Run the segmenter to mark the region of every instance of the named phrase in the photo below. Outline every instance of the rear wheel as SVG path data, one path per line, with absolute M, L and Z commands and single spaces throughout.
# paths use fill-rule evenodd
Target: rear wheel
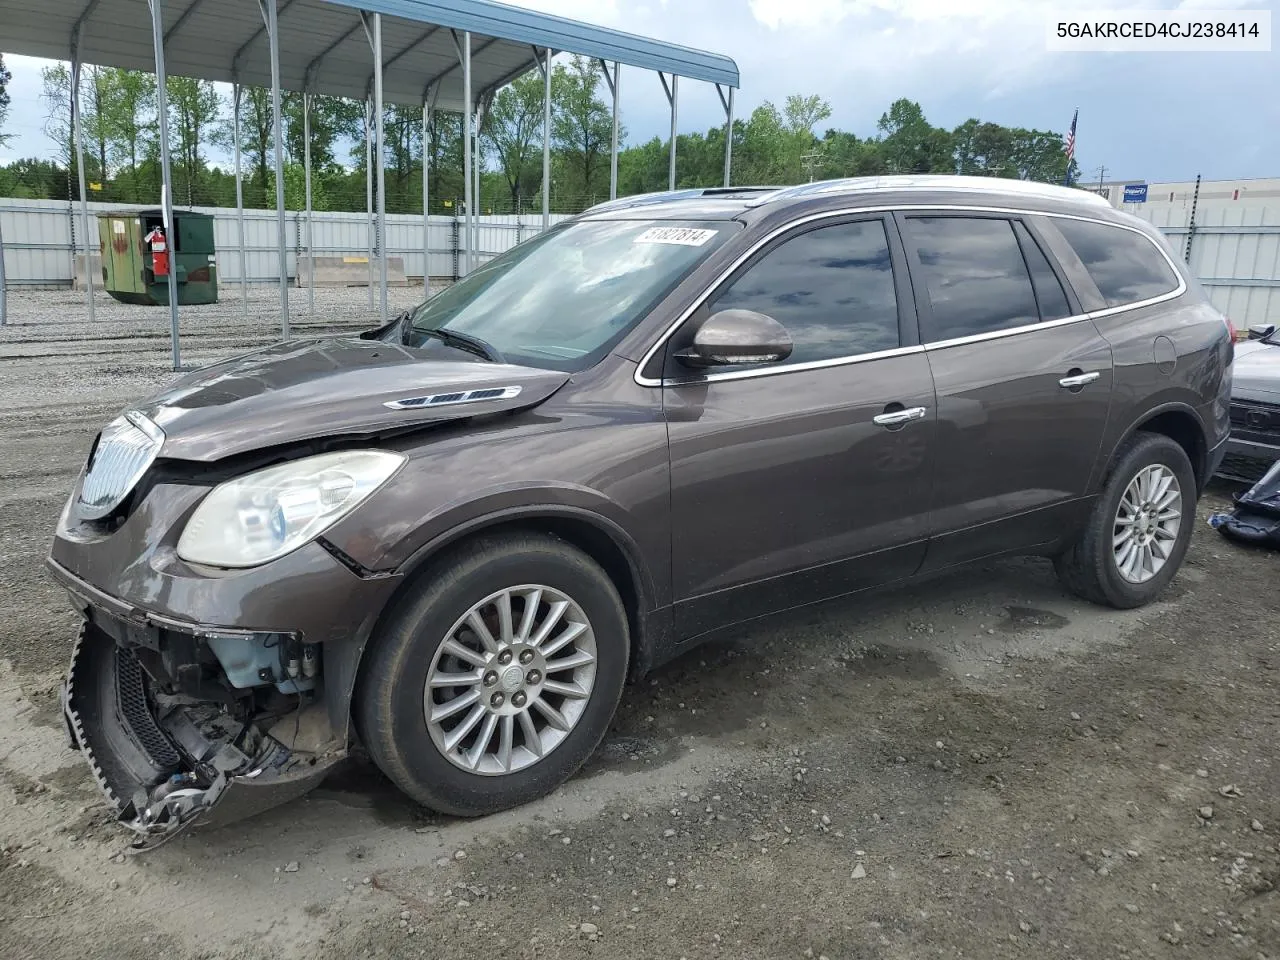
M 1177 573 L 1188 547 L 1194 523 L 1197 487 L 1194 473 L 1183 447 L 1164 435 L 1139 432 L 1118 452 L 1104 489 L 1077 541 L 1054 561 L 1059 577 L 1069 590 L 1094 602 L 1123 609 L 1141 606 L 1156 598 Z
M 495 812 L 551 792 L 576 771 L 603 738 L 620 696 L 627 670 L 629 642 L 625 611 L 611 579 L 584 553 L 561 541 L 535 534 L 485 538 L 457 550 L 420 580 L 422 591 L 400 606 L 374 640 L 361 671 L 355 711 L 358 730 L 375 763 L 408 794 L 429 808 L 470 817 Z

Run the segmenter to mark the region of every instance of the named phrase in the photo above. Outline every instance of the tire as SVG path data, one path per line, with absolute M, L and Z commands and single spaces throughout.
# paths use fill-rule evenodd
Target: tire
M 1195 475 L 1186 453 L 1178 443 L 1161 434 L 1139 432 L 1132 437 L 1115 456 L 1105 484 L 1078 539 L 1064 552 L 1055 558 L 1055 569 L 1063 585 L 1078 596 L 1096 603 L 1127 610 L 1150 603 L 1163 591 L 1176 574 L 1186 553 L 1194 526 L 1197 485 Z M 1180 516 L 1175 535 L 1167 539 L 1161 534 L 1153 538 L 1168 552 L 1158 570 L 1151 574 L 1131 552 L 1126 557 L 1129 563 L 1137 562 L 1141 568 L 1132 575 L 1148 577 L 1140 583 L 1122 573 L 1117 552 L 1126 545 L 1113 546 L 1113 538 L 1127 531 L 1131 524 L 1122 525 L 1119 513 L 1122 500 L 1139 476 L 1152 477 L 1151 468 L 1158 468 L 1173 476 L 1180 491 Z M 1126 501 L 1126 520 L 1130 501 Z
M 359 736 L 377 766 L 411 798 L 435 811 L 458 816 L 481 816 L 525 803 L 554 791 L 582 765 L 605 735 L 625 684 L 630 647 L 627 615 L 617 590 L 605 572 L 583 552 L 556 538 L 533 533 L 483 537 L 451 552 L 422 576 L 374 637 L 361 665 L 353 714 Z M 446 681 L 469 674 L 465 684 L 427 688 L 428 678 Z M 451 740 L 469 720 L 474 725 L 451 750 Z M 559 619 L 546 628 L 562 602 L 568 603 Z M 489 637 L 473 628 L 472 610 Z M 487 728 L 489 735 L 485 748 L 475 748 Z M 428 719 L 447 710 L 455 712 L 433 723 Z M 457 698 L 477 697 L 456 710 Z M 534 643 L 544 627 L 549 631 L 540 645 Z M 550 706 L 559 726 L 543 711 Z M 526 629 L 525 610 L 533 610 Z M 578 665 L 557 670 L 564 662 Z

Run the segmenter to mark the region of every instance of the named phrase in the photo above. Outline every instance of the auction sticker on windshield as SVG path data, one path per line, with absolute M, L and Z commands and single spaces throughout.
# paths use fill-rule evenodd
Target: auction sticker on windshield
M 709 229 L 676 227 L 654 227 L 646 230 L 634 239 L 634 243 L 661 243 L 692 246 L 700 246 L 704 244 L 716 235 L 717 231 Z

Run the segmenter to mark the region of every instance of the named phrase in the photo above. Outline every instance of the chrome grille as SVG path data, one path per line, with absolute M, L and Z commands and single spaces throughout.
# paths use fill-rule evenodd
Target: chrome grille
M 131 411 L 112 421 L 102 432 L 91 456 L 80 491 L 78 512 L 86 519 L 101 519 L 120 505 L 154 461 L 164 440 L 163 431 L 143 415 Z

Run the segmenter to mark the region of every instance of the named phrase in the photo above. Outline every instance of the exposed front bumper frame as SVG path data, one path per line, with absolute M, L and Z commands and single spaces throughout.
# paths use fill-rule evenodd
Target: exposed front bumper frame
M 251 755 L 230 744 L 206 738 L 183 705 L 170 705 L 160 718 L 140 689 L 125 690 L 130 683 L 141 684 L 140 670 L 130 651 L 87 618 L 77 637 L 61 698 L 72 746 L 80 750 L 119 822 L 135 833 L 134 851 L 153 849 L 192 825 L 215 826 L 231 823 L 304 795 L 347 755 L 346 741 L 320 737 L 306 749 L 292 748 L 266 733 L 257 738 Z M 130 670 L 140 671 L 136 681 L 127 675 Z

